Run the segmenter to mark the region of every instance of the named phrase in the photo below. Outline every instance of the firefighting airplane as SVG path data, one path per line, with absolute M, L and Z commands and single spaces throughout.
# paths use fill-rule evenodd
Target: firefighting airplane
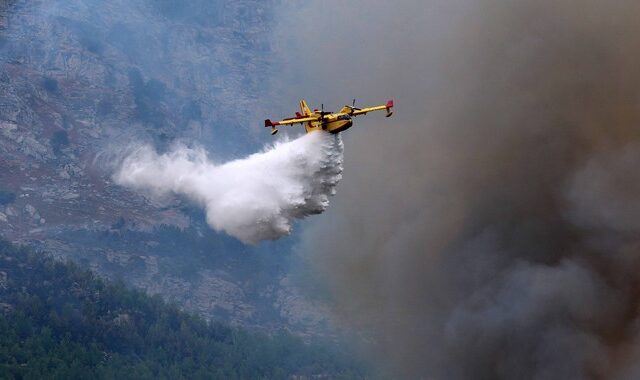
M 274 135 L 278 132 L 277 126 L 282 125 L 305 124 L 306 133 L 322 130 L 334 134 L 341 132 L 349 128 L 353 125 L 352 117 L 366 114 L 373 111 L 386 110 L 386 117 L 390 117 L 393 113 L 391 110 L 394 105 L 393 100 L 389 100 L 385 105 L 376 106 L 367 108 L 359 108 L 355 107 L 355 99 L 352 106 L 346 105 L 337 113 L 325 112 L 323 105 L 321 110 L 316 109 L 312 112 L 305 101 L 301 99 L 300 104 L 301 113 L 296 111 L 296 116 L 279 121 L 273 123 L 270 119 L 265 120 L 265 127 L 271 127 L 271 134 Z

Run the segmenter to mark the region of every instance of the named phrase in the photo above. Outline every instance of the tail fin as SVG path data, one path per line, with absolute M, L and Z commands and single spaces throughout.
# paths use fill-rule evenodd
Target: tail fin
M 309 107 L 308 106 L 305 100 L 301 100 L 300 103 L 300 109 L 303 115 L 305 116 L 309 116 L 313 114 Z

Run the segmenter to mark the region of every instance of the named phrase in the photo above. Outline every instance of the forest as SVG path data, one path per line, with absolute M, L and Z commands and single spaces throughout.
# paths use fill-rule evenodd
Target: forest
M 367 377 L 363 365 L 348 354 L 322 343 L 307 343 L 285 332 L 270 336 L 236 327 L 205 321 L 163 301 L 160 296 L 151 296 L 118 282 L 109 282 L 70 262 L 63 263 L 47 255 L 0 240 L 0 379 L 114 379 L 251 379 L 360 378 Z

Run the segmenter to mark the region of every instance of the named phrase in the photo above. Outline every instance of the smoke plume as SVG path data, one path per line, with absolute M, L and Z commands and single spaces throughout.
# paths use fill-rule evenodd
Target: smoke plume
M 312 87 L 319 98 L 342 98 L 347 94 L 372 100 L 393 97 L 398 101 L 394 117 L 383 122 L 369 115 L 364 128 L 357 124 L 344 139 L 349 148 L 341 190 L 329 211 L 309 225 L 300 252 L 331 294 L 334 311 L 347 324 L 362 331 L 372 352 L 403 378 L 451 379 L 640 379 L 640 114 L 640 5 L 637 1 L 553 0 L 406 1 L 378 3 L 356 1 L 345 4 L 336 0 L 312 3 L 287 12 L 286 20 L 308 20 L 311 15 L 333 15 L 322 18 L 323 42 L 313 41 L 310 34 L 298 33 L 283 45 L 283 54 L 301 70 L 292 88 Z M 287 29 L 302 30 L 305 26 L 287 23 Z
M 293 220 L 324 212 L 329 204 L 329 196 L 335 195 L 335 188 L 342 176 L 343 143 L 339 136 L 322 133 L 311 133 L 292 141 L 278 143 L 263 152 L 219 165 L 210 161 L 203 149 L 179 147 L 168 153 L 158 154 L 150 145 L 137 148 L 125 158 L 114 176 L 115 181 L 122 185 L 147 192 L 155 197 L 172 193 L 182 195 L 204 207 L 209 225 L 217 231 L 223 231 L 247 244 L 255 244 L 262 240 L 275 239 L 291 233 Z

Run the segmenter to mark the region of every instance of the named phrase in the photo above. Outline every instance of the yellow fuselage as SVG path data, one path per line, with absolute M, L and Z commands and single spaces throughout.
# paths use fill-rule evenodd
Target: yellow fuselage
M 318 131 L 325 131 L 334 134 L 341 132 L 351 127 L 353 123 L 351 116 L 345 113 L 337 113 L 333 114 L 325 115 L 323 122 L 317 121 L 309 122 L 305 124 L 305 129 L 307 133 Z

